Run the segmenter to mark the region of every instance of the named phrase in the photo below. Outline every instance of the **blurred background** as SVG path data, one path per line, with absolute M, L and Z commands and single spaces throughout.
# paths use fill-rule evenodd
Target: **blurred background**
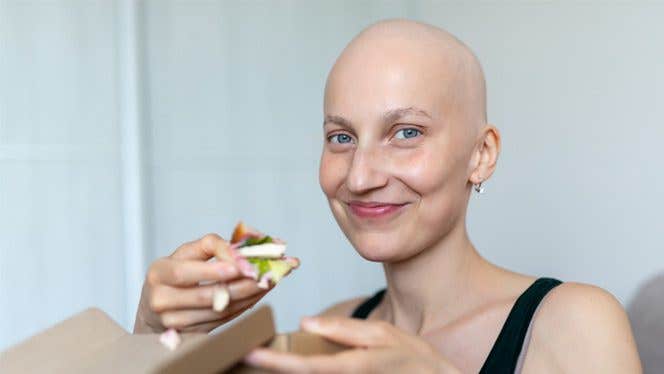
M 336 225 L 317 182 L 317 167 L 322 138 L 322 96 L 326 74 L 344 45 L 364 27 L 382 18 L 405 17 L 444 27 L 467 43 L 483 62 L 488 83 L 489 117 L 503 132 L 503 148 L 497 172 L 487 184 L 485 195 L 472 197 L 468 223 L 471 238 L 482 254 L 500 265 L 522 272 L 596 284 L 609 290 L 627 306 L 640 284 L 664 268 L 664 160 L 661 147 L 664 131 L 664 2 L 442 1 L 130 1 L 0 0 L 0 350 L 88 306 L 98 306 L 130 330 L 145 271 L 152 260 L 170 253 L 180 244 L 212 231 L 227 237 L 238 219 L 289 241 L 289 253 L 301 258 L 304 265 L 265 299 L 275 307 L 279 331 L 295 330 L 300 316 L 315 313 L 342 298 L 372 293 L 383 284 L 382 267 L 361 260 Z

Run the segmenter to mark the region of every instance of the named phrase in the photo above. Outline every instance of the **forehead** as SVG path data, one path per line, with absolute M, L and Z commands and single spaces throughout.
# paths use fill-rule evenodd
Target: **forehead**
M 450 112 L 451 98 L 454 92 L 453 87 L 455 70 L 449 58 L 431 53 L 430 49 L 403 43 L 389 41 L 365 45 L 360 48 L 348 48 L 340 57 L 330 73 L 326 87 L 324 109 L 326 114 L 337 114 L 360 120 L 379 115 L 393 108 L 414 107 L 420 108 L 431 114 L 434 119 Z

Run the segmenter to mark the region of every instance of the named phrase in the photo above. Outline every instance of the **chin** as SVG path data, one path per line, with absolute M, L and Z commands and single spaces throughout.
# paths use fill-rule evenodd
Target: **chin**
M 399 239 L 398 233 L 372 232 L 354 232 L 347 236 L 353 246 L 360 255 L 365 259 L 369 261 L 388 263 L 401 261 L 414 255 L 416 251 L 413 251 L 407 243 Z
M 415 219 L 411 215 L 410 210 L 393 220 L 380 223 L 370 223 L 354 220 L 351 215 L 342 204 L 329 202 L 334 216 L 342 231 L 358 253 L 365 259 L 369 261 L 387 263 L 402 261 L 417 254 L 419 246 L 411 239 L 419 236 Z

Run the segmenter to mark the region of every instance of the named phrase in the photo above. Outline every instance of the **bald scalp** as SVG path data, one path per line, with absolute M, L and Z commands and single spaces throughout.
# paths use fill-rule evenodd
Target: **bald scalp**
M 474 129 L 478 129 L 487 123 L 486 106 L 486 91 L 484 75 L 480 63 L 472 51 L 462 42 L 447 31 L 424 23 L 409 20 L 395 19 L 381 21 L 371 25 L 362 31 L 347 45 L 338 58 L 328 76 L 326 90 L 340 71 L 348 71 L 348 65 L 360 65 L 365 61 L 373 61 L 393 58 L 395 49 L 401 53 L 409 53 L 417 56 L 413 61 L 430 60 L 432 69 L 438 69 L 442 79 L 430 84 L 446 91 L 443 106 L 457 113 L 457 118 Z M 419 67 L 414 65 L 415 70 Z

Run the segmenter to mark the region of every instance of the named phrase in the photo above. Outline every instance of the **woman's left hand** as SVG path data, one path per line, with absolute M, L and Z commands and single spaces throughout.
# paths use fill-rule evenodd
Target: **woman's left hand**
M 256 349 L 245 358 L 246 364 L 279 372 L 310 373 L 338 373 L 356 372 L 399 373 L 406 372 L 429 373 L 460 373 L 453 365 L 438 353 L 434 347 L 419 337 L 407 333 L 384 321 L 369 321 L 339 317 L 310 317 L 302 320 L 301 326 L 304 331 L 317 334 L 335 342 L 354 348 L 336 354 L 304 356 L 262 348 Z

